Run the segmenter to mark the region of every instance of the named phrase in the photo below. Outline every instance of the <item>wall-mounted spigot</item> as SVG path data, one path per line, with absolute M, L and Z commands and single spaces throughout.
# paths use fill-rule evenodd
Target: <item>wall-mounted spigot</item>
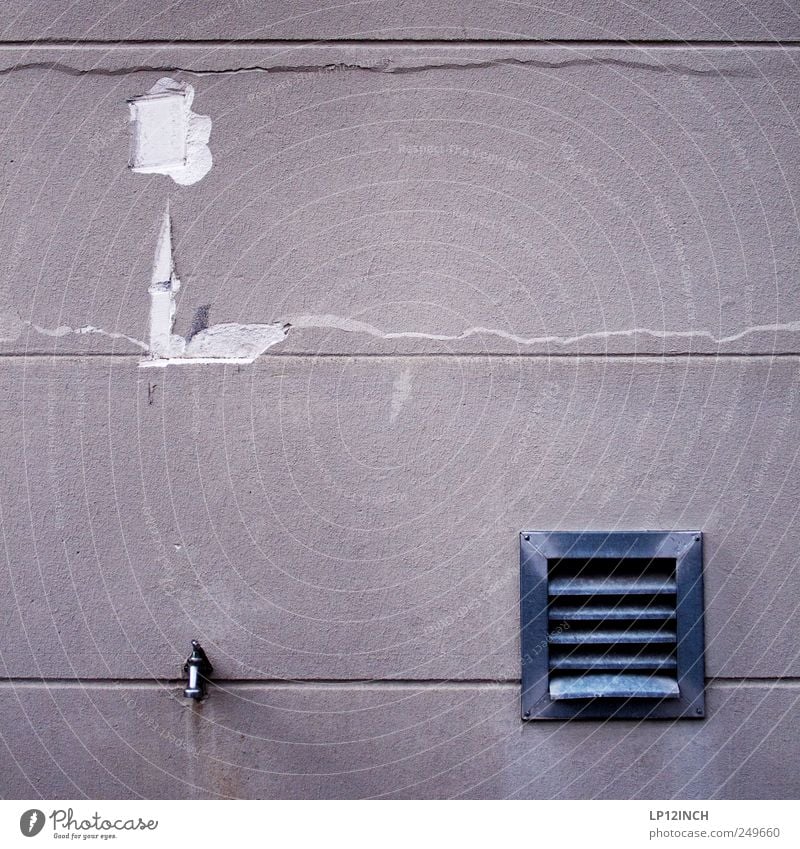
M 207 681 L 213 671 L 213 668 L 198 640 L 192 640 L 192 653 L 187 659 L 183 667 L 188 676 L 188 685 L 184 690 L 184 697 L 200 701 L 207 697 Z

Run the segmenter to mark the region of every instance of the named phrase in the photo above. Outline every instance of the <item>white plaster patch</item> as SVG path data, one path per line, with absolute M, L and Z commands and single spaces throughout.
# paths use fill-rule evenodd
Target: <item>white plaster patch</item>
M 176 306 L 175 297 L 180 289 L 180 281 L 175 272 L 171 236 L 171 220 L 168 207 L 163 216 L 155 253 L 149 290 L 150 296 L 150 356 L 158 358 L 167 358 L 181 355 L 185 346 L 185 339 L 172 333 L 175 320 Z
M 130 169 L 137 173 L 169 175 L 179 185 L 188 185 L 198 182 L 212 168 L 213 160 L 208 144 L 212 126 L 211 117 L 199 115 L 191 111 L 195 90 L 190 84 L 163 77 L 146 94 L 129 99 L 131 131 Z
M 162 219 L 153 264 L 150 287 L 150 332 L 149 357 L 140 363 L 145 367 L 163 367 L 168 365 L 210 363 L 251 363 L 272 346 L 285 338 L 287 330 L 286 324 L 247 324 L 225 323 L 205 328 L 187 339 L 173 333 L 176 311 L 176 297 L 181 285 L 175 270 L 173 257 L 171 220 L 168 207 Z
M 209 327 L 194 335 L 181 351 L 175 351 L 172 356 L 162 357 L 153 357 L 140 361 L 140 367 L 165 367 L 170 365 L 225 364 L 248 364 L 253 362 L 269 348 L 286 338 L 287 326 L 282 324 L 248 324 L 224 323 Z
M 225 360 L 240 362 L 252 362 L 269 348 L 286 338 L 286 326 L 281 324 L 247 324 L 225 323 L 212 326 L 196 334 L 186 346 L 183 356 L 188 359 L 201 358 L 211 358 L 218 361 Z

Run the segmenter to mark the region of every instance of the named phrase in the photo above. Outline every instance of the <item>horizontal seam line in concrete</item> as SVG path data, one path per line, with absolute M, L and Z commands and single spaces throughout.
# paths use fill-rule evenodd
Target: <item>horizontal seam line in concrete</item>
M 800 47 L 800 40 L 726 39 L 688 39 L 517 39 L 359 39 L 347 38 L 335 39 L 224 39 L 214 38 L 177 40 L 155 39 L 131 40 L 82 40 L 78 39 L 18 40 L 0 41 L 0 49 L 83 49 L 90 48 L 113 49 L 159 48 L 191 48 L 215 46 L 236 48 L 303 47 L 424 47 L 513 48 L 528 47 L 543 48 L 622 49 L 788 49 Z
M 212 679 L 211 686 L 221 689 L 241 687 L 281 688 L 302 687 L 373 688 L 402 688 L 419 689 L 428 687 L 459 689 L 482 688 L 518 688 L 521 684 L 520 679 L 317 679 L 248 679 L 239 678 L 235 679 Z M 127 687 L 159 689 L 185 686 L 185 679 L 135 678 L 19 678 L 0 678 L 0 689 L 27 688 L 76 688 L 115 689 Z M 765 686 L 800 687 L 800 677 L 711 677 L 706 679 L 706 687 Z
M 427 687 L 457 689 L 505 687 L 519 687 L 519 680 L 489 679 L 461 680 L 438 679 L 213 679 L 210 683 L 211 688 L 225 689 L 246 687 L 251 688 L 303 688 L 324 687 L 349 689 L 374 688 L 405 688 L 418 689 Z M 73 679 L 12 678 L 0 680 L 0 689 L 31 688 L 77 688 L 110 689 L 128 688 L 153 689 L 182 688 L 186 686 L 186 679 L 128 679 L 124 678 L 102 679 Z
M 339 359 L 343 358 L 382 359 L 422 358 L 501 359 L 593 359 L 597 360 L 632 359 L 771 359 L 800 357 L 800 352 L 660 352 L 579 353 L 575 352 L 528 352 L 522 351 L 513 353 L 493 352 L 435 352 L 375 353 L 354 351 L 321 353 L 285 352 L 264 353 L 253 362 L 238 364 L 245 366 L 271 359 Z M 32 352 L 28 353 L 0 353 L 0 361 L 9 360 L 49 359 L 54 360 L 108 359 L 141 360 L 141 353 L 58 353 Z M 210 368 L 216 365 L 238 365 L 234 363 L 194 363 L 188 362 L 183 365 L 196 365 Z

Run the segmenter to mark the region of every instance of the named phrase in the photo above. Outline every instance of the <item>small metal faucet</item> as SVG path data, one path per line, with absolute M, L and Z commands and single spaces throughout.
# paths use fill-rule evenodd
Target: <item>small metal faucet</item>
M 213 671 L 213 667 L 200 644 L 197 640 L 192 640 L 192 653 L 187 659 L 183 668 L 188 675 L 188 685 L 184 690 L 184 697 L 200 701 L 207 697 L 207 680 Z

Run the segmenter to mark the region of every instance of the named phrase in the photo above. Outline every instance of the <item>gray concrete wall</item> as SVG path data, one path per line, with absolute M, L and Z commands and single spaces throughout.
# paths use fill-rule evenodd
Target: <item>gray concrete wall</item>
M 640 5 L 571 2 L 558 8 L 491 3 L 258 4 L 237 0 L 206 12 L 200 3 L 33 4 L 6 14 L 0 26 L 0 409 L 3 438 L 0 520 L 5 575 L 0 636 L 0 795 L 7 797 L 797 797 L 798 771 L 800 476 L 797 132 L 800 14 L 784 2 Z M 705 534 L 708 718 L 699 722 L 520 724 L 517 532 L 521 529 L 701 528 Z M 176 328 L 183 335 L 206 306 L 213 322 L 289 322 L 288 336 L 252 364 L 141 368 L 153 248 L 169 199 L 181 287 Z M 128 99 L 167 75 L 195 86 L 194 111 L 212 117 L 213 170 L 192 187 L 128 170 Z M 180 668 L 191 638 L 200 638 L 214 662 L 218 686 L 200 707 L 181 699 Z

